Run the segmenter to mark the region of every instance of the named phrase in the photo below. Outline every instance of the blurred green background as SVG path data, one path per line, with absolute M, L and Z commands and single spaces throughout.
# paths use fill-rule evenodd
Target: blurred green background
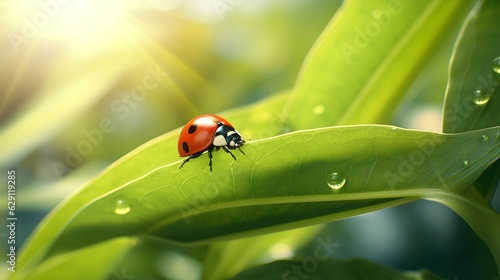
M 215 113 L 252 103 L 292 88 L 302 63 L 308 51 L 342 2 L 321 0 L 265 1 L 181 0 L 117 1 L 52 0 L 48 1 L 1 1 L 0 6 L 0 95 L 0 133 L 2 180 L 6 181 L 6 169 L 15 168 L 18 175 L 18 215 L 21 222 L 17 234 L 18 241 L 23 242 L 43 217 L 64 198 L 116 160 L 143 143 L 182 125 L 197 114 Z M 330 236 L 340 246 L 335 253 L 338 258 L 362 257 L 400 269 L 429 269 L 448 279 L 469 279 L 479 276 L 488 277 L 495 274 L 495 265 L 487 248 L 462 219 L 444 206 L 429 202 L 418 202 L 330 224 L 319 235 Z M 398 126 L 440 132 L 442 107 L 447 78 L 447 68 L 453 45 L 460 27 L 456 26 L 442 41 L 442 46 L 433 56 L 400 105 L 391 123 Z M 295 254 L 311 255 L 316 244 L 312 245 Z M 2 231 L 2 245 L 7 235 Z M 498 210 L 500 202 L 496 198 L 495 206 Z

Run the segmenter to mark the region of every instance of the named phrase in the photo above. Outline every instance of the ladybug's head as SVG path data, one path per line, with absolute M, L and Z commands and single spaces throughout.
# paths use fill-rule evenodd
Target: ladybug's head
M 226 138 L 226 142 L 228 143 L 229 148 L 238 148 L 244 145 L 245 144 L 245 140 L 242 139 L 240 134 L 234 130 L 229 132 Z
M 220 125 L 216 131 L 214 138 L 214 143 L 213 141 L 214 146 L 227 146 L 227 148 L 231 149 L 235 149 L 240 147 L 244 145 L 245 141 L 241 138 L 241 136 L 233 127 L 226 125 Z

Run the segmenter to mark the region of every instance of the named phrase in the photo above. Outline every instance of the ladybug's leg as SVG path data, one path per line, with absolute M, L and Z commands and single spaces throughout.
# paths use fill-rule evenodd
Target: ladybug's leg
M 209 164 L 210 170 L 212 173 L 212 152 L 214 148 L 214 146 L 211 146 L 208 150 Z
M 228 153 L 232 156 L 235 161 L 236 159 L 236 158 L 232 153 L 226 146 L 222 146 L 223 150 Z
M 192 157 L 193 156 L 191 156 L 189 157 L 182 162 L 182 163 L 179 167 L 180 170 L 186 162 L 187 163 Z
M 201 153 L 197 153 L 190 156 L 182 162 L 182 163 L 179 167 L 180 170 L 186 162 L 187 163 L 190 159 L 195 158 L 200 156 L 203 152 L 199 152 Z

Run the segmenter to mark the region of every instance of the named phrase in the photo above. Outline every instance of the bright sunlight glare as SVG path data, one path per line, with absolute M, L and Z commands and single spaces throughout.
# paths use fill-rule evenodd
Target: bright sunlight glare
M 126 5 L 118 5 L 117 1 L 85 1 L 81 0 L 68 3 L 64 8 L 65 12 L 60 15 L 57 27 L 61 34 L 59 34 L 69 36 L 74 35 L 87 37 L 100 32 L 106 32 L 118 26 L 124 16 Z
M 12 45 L 24 43 L 18 40 L 45 39 L 54 40 L 58 42 L 66 43 L 73 46 L 79 46 L 103 44 L 115 41 L 126 35 L 130 18 L 130 12 L 146 7 L 138 1 L 134 0 L 127 0 L 123 1 L 117 0 L 100 1 L 94 0 L 47 0 L 45 1 L 28 1 L 10 2 L 11 8 L 18 12 L 14 15 L 10 15 L 11 25 L 17 25 L 21 36 L 10 38 Z

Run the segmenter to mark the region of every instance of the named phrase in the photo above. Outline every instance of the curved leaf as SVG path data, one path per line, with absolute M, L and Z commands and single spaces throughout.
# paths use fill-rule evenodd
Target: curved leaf
M 483 241 L 487 244 L 497 264 L 497 268 L 500 273 L 500 239 L 497 237 L 500 236 L 500 214 L 496 212 L 488 206 L 479 203 L 474 199 L 458 194 L 446 192 L 435 192 L 431 191 L 426 193 L 423 197 L 429 200 L 435 201 L 447 206 L 463 218 Z
M 422 197 L 426 191 L 433 189 L 462 193 L 487 167 L 500 156 L 500 141 L 483 141 L 483 135 L 493 137 L 500 129 L 496 128 L 454 135 L 446 135 L 399 129 L 383 126 L 353 126 L 302 131 L 248 143 L 244 148 L 246 155 L 237 155 L 237 162 L 222 152 L 214 154 L 214 172 L 209 172 L 206 155 L 192 161 L 179 171 L 179 162 L 170 163 L 158 161 L 158 152 L 175 147 L 173 134 L 156 139 L 140 148 L 108 170 L 59 208 L 34 237 L 24 254 L 29 262 L 27 268 L 49 257 L 119 236 L 143 236 L 173 242 L 198 243 L 253 235 L 339 219 L 407 202 Z M 130 177 L 124 182 L 110 180 L 146 164 L 151 159 L 156 160 L 158 165 L 152 171 L 134 179 Z
M 443 131 L 449 133 L 469 131 L 500 125 L 500 115 L 498 111 L 500 105 L 500 29 L 495 27 L 500 26 L 500 2 L 492 0 L 479 1 L 478 9 L 474 10 L 463 29 L 455 50 L 450 70 L 450 74 L 445 105 L 445 112 L 443 120 Z
M 500 30 L 496 27 L 500 25 L 500 5 L 498 1 L 485 0 L 478 2 L 478 8 L 473 11 L 463 29 L 455 50 L 450 70 L 443 120 L 443 131 L 452 133 L 467 131 L 500 125 L 500 115 L 497 110 L 500 106 Z M 492 199 L 500 179 L 500 161 L 487 170 L 475 184 L 476 189 L 488 204 Z
M 293 129 L 303 129 L 336 125 L 387 122 L 400 101 L 435 48 L 442 43 L 441 37 L 453 27 L 461 24 L 466 12 L 470 10 L 470 5 L 453 1 L 379 1 L 346 1 L 312 48 L 298 78 L 290 104 L 288 123 Z

